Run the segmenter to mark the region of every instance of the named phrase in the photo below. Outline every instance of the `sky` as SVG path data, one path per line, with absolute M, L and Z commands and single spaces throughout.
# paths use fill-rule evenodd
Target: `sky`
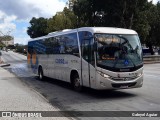
M 14 36 L 14 43 L 24 44 L 28 44 L 27 43 L 30 38 L 27 34 L 27 29 L 30 25 L 29 22 L 32 18 L 33 17 L 37 17 L 35 18 L 41 17 L 50 18 L 56 14 L 56 12 L 63 11 L 64 6 L 65 7 L 67 0 L 0 0 L 0 35 L 4 34 L 6 35 L 10 35 Z
M 29 21 L 34 17 L 38 18 L 39 17 L 50 18 L 56 14 L 56 12 L 58 12 L 62 11 L 66 4 L 66 2 L 69 0 L 0 0 L 0 35 L 4 34 L 6 35 L 10 35 L 14 36 L 14 43 L 24 44 L 28 44 L 27 43 L 30 38 L 27 34 L 27 28 L 30 26 Z M 154 5 L 158 0 L 153 0 Z M 148 0 L 150 1 L 152 0 Z

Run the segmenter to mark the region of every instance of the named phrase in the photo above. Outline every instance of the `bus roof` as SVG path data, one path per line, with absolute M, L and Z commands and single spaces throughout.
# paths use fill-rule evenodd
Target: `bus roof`
M 82 28 L 72 29 L 64 29 L 66 30 L 52 32 L 45 36 L 40 37 L 29 40 L 30 41 L 32 41 L 45 38 L 52 36 L 63 35 L 61 34 L 66 34 L 79 31 L 88 31 L 92 33 L 101 33 L 116 34 L 137 34 L 137 32 L 133 30 L 129 29 L 120 28 L 108 27 L 80 27 Z
M 137 34 L 137 32 L 133 30 L 129 29 L 120 28 L 108 27 L 81 27 L 83 28 L 78 28 L 78 31 L 89 31 L 93 33 L 102 33 L 117 34 Z

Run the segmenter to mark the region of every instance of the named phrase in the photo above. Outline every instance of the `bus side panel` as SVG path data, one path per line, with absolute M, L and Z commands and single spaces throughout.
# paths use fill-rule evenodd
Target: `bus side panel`
M 49 77 L 48 74 L 48 56 L 45 54 L 39 54 L 38 57 L 39 62 L 39 66 L 41 66 L 42 67 L 44 76 Z M 37 72 L 38 72 L 38 71 L 37 70 Z
M 48 66 L 49 70 L 48 68 L 49 73 L 49 77 L 61 80 L 68 82 L 70 82 L 70 75 L 72 70 L 78 70 L 76 71 L 80 74 L 78 75 L 81 76 L 80 69 L 80 58 L 73 55 L 67 55 L 63 54 L 65 55 L 50 55 L 48 60 L 49 60 L 48 64 L 49 68 Z
M 28 68 L 35 74 L 37 74 L 38 64 L 39 64 L 38 57 L 37 53 L 34 47 L 35 41 L 31 41 L 33 42 L 29 42 L 28 45 L 28 49 L 27 58 Z
M 65 71 L 66 75 L 66 78 L 67 82 L 71 82 L 70 81 L 71 70 L 72 72 L 73 70 L 78 72 L 78 74 L 81 81 L 81 61 L 80 57 L 74 56 L 75 55 L 71 55 L 67 56 L 68 58 L 67 57 L 68 61 L 68 68 L 67 66 Z

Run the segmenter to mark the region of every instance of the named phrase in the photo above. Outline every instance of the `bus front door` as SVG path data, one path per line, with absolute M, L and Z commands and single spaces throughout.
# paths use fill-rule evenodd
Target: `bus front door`
M 96 76 L 95 72 L 96 74 L 95 64 L 95 60 L 93 48 L 93 39 L 89 39 L 91 40 L 83 40 L 82 45 L 82 59 L 81 61 L 82 69 L 81 73 L 82 71 L 82 82 L 83 86 L 94 88 L 96 87 Z

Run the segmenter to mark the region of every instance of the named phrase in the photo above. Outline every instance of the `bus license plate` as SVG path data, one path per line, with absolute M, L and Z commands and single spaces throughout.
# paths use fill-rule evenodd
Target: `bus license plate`
M 128 88 L 128 86 L 123 85 L 121 86 L 119 87 L 121 88 Z

